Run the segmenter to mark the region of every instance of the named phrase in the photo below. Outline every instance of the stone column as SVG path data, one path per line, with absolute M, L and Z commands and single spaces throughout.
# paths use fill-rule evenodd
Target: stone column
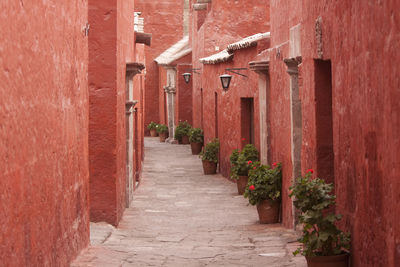
M 292 183 L 297 177 L 301 176 L 301 161 L 302 139 L 302 116 L 301 103 L 299 94 L 298 73 L 298 65 L 302 62 L 301 57 L 292 58 L 286 59 L 284 61 L 288 68 L 287 71 L 290 76 L 290 97 L 291 119 L 291 146 L 292 150 L 291 154 L 293 167 L 292 170 Z M 296 218 L 297 212 L 293 205 L 294 224 L 294 228 L 296 228 L 297 222 Z
M 176 88 L 174 87 L 169 86 L 165 86 L 164 89 L 167 94 L 167 106 L 168 122 L 169 136 L 166 142 L 172 143 L 176 143 L 176 140 L 174 139 L 175 127 L 175 100 Z
M 269 123 L 267 116 L 268 96 L 270 83 L 269 80 L 269 61 L 258 61 L 256 62 L 250 62 L 249 64 L 251 70 L 259 74 L 258 84 L 259 98 L 259 106 L 260 128 L 260 160 L 262 164 L 268 164 L 268 154 L 270 146 L 268 130 L 269 130 L 268 122 Z
M 169 135 L 168 139 L 165 141 L 171 143 L 176 143 L 176 140 L 174 139 L 175 127 L 175 106 L 176 84 L 176 70 L 174 67 L 170 66 L 165 66 L 165 67 L 167 71 L 167 86 L 164 87 L 164 89 L 167 94 L 167 107 Z

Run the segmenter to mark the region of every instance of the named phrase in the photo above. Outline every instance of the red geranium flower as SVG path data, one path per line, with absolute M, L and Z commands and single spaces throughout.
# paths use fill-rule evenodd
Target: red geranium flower
M 250 159 L 248 162 L 248 164 L 249 166 L 252 162 Z
M 305 172 L 313 174 L 314 170 L 313 172 L 313 169 L 309 169 Z
M 249 188 L 250 191 L 256 190 L 255 189 L 254 185 L 250 185 Z
M 276 167 L 278 163 L 275 162 L 272 164 L 274 166 L 272 167 Z
M 253 167 L 254 170 L 258 169 L 256 168 L 258 167 Z
M 240 140 L 244 141 L 247 139 L 243 138 Z

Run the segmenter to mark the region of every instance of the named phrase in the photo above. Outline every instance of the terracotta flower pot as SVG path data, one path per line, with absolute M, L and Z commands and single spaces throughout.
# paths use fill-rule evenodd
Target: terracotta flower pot
M 166 139 L 168 135 L 168 133 L 159 133 L 160 142 L 165 142 Z
M 248 183 L 248 176 L 239 176 L 239 179 L 237 181 L 237 185 L 238 193 L 239 195 L 243 195 L 245 191 L 245 189 Z
M 156 137 L 157 136 L 157 132 L 156 129 L 151 129 L 150 132 L 151 137 Z
M 204 160 L 202 161 L 203 165 L 203 170 L 205 175 L 216 174 L 217 167 L 217 163 L 209 161 Z
M 190 144 L 189 139 L 189 137 L 187 136 L 182 136 L 181 143 L 182 144 L 187 145 L 185 144 Z
M 279 221 L 279 214 L 280 202 L 278 201 L 268 200 L 264 200 L 264 201 L 257 205 L 257 209 L 259 217 L 260 223 L 263 224 L 267 224 L 278 223 Z
M 344 254 L 332 256 L 320 256 L 306 257 L 308 267 L 348 267 L 349 265 L 349 254 Z
M 201 143 L 191 143 L 191 145 L 192 155 L 196 155 L 200 154 L 200 153 L 202 149 L 203 144 Z

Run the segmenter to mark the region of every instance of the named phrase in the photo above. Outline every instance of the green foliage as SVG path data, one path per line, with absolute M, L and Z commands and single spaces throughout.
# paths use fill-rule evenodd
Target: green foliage
M 241 152 L 236 149 L 233 151 L 230 157 L 231 167 L 231 178 L 234 179 L 238 179 L 240 175 L 241 176 L 247 176 L 250 168 L 250 165 L 247 163 L 250 161 L 254 162 L 259 160 L 259 153 L 255 146 L 251 144 L 247 144 L 243 149 Z
M 175 130 L 175 139 L 181 141 L 183 136 L 189 136 L 189 132 L 192 127 L 191 126 L 187 121 L 180 121 L 178 125 Z
M 189 141 L 192 143 L 203 143 L 204 141 L 204 137 L 203 130 L 199 128 L 191 128 L 189 132 Z
M 312 179 L 312 171 L 310 171 L 303 177 L 299 177 L 291 188 L 292 191 L 289 196 L 294 198 L 294 206 L 300 211 L 299 220 L 304 225 L 302 237 L 298 241 L 303 244 L 303 247 L 296 250 L 293 255 L 300 253 L 305 256 L 327 256 L 338 255 L 350 249 L 350 234 L 343 232 L 337 228 L 336 223 L 342 216 L 330 212 L 329 208 L 335 205 L 336 196 L 331 193 L 333 186 L 332 184 L 326 184 L 324 180 L 318 178 Z
M 153 129 L 157 129 L 158 124 L 152 121 L 152 122 L 149 123 L 147 127 L 147 129 L 152 130 Z
M 261 165 L 258 162 L 250 164 L 251 168 L 249 171 L 249 177 L 248 184 L 245 190 L 244 197 L 249 199 L 249 204 L 254 205 L 260 204 L 263 200 L 275 200 L 279 201 L 281 199 L 282 181 L 281 164 L 277 164 L 275 168 L 270 168 L 270 166 L 265 165 Z
M 156 129 L 158 130 L 156 131 L 160 134 L 161 133 L 168 133 L 168 126 L 163 124 L 159 124 Z
M 218 163 L 219 146 L 220 144 L 218 139 L 216 138 L 209 142 L 211 143 L 206 144 L 203 151 L 199 155 L 202 160 L 205 160 L 213 162 Z

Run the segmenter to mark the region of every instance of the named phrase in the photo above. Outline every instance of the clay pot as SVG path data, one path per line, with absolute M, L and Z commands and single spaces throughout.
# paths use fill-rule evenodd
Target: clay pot
M 245 191 L 245 189 L 248 183 L 248 176 L 239 176 L 239 179 L 237 181 L 237 185 L 238 193 L 239 195 L 243 195 Z
M 306 257 L 308 267 L 348 267 L 349 265 L 349 255 L 350 254 L 346 253 L 344 254 L 332 256 L 320 256 Z
M 203 170 L 205 175 L 216 174 L 217 167 L 217 163 L 209 161 L 204 160 L 202 161 L 203 165 Z
M 165 142 L 166 139 L 168 135 L 168 133 L 159 133 L 160 141 L 161 142 Z
M 202 149 L 203 144 L 201 143 L 191 143 L 191 145 L 192 155 L 196 155 L 200 154 L 200 153 Z
M 278 223 L 279 221 L 279 216 L 280 202 L 278 201 L 268 200 L 264 200 L 264 201 L 257 205 L 257 209 L 259 217 L 260 223 L 263 224 L 267 224 Z
M 157 137 L 157 133 L 156 129 L 151 129 L 150 132 L 150 136 L 153 137 Z
M 189 137 L 187 136 L 182 136 L 181 143 L 182 144 L 187 145 L 185 144 L 190 144 L 189 139 Z

